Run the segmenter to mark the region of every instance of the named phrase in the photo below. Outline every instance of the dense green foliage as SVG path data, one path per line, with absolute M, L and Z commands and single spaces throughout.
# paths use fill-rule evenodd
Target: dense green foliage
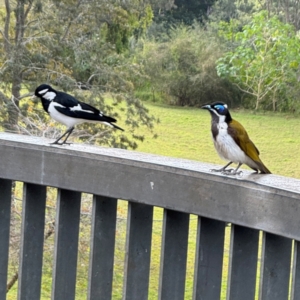
M 225 101 L 232 104 L 237 102 L 239 93 L 235 87 L 226 79 L 220 78 L 217 74 L 215 66 L 215 62 L 222 55 L 222 46 L 216 38 L 198 26 L 194 28 L 183 26 L 178 26 L 170 31 L 168 40 L 162 43 L 156 42 L 152 39 L 144 40 L 139 43 L 136 50 L 135 62 L 139 65 L 143 65 L 143 71 L 146 76 L 144 80 L 139 79 L 137 83 L 137 87 L 153 96 L 154 100 L 158 98 L 163 98 L 165 102 L 172 104 L 183 106 L 199 106 L 211 101 L 216 101 L 221 98 Z
M 222 58 L 217 61 L 217 66 L 218 74 L 226 78 L 231 78 L 239 87 L 243 91 L 250 96 L 251 106 L 255 100 L 255 109 L 261 108 L 277 110 L 296 110 L 298 102 L 295 96 L 299 94 L 300 90 L 298 86 L 298 72 L 300 64 L 300 57 L 299 53 L 300 45 L 300 40 L 295 34 L 295 29 L 291 25 L 282 23 L 276 16 L 269 18 L 265 10 L 253 16 L 253 20 L 240 31 L 236 28 L 234 22 L 224 23 L 220 27 L 220 34 L 224 37 L 227 42 L 232 41 L 232 50 L 224 54 Z M 288 88 L 293 85 L 293 89 Z
M 196 19 L 191 16 L 189 26 L 180 24 L 170 28 L 159 22 L 154 23 L 149 27 L 148 34 L 141 43 L 137 43 L 134 62 L 142 66 L 141 72 L 145 76 L 136 81 L 136 94 L 145 99 L 157 100 L 178 105 L 186 105 L 197 106 L 207 102 L 219 100 L 228 103 L 254 109 L 276 110 L 296 112 L 300 112 L 299 93 L 299 70 L 300 56 L 298 51 L 300 44 L 299 36 L 297 32 L 298 20 L 291 8 L 298 9 L 298 5 L 295 0 L 287 3 L 280 1 L 276 1 L 277 11 L 269 2 L 220 0 L 210 6 L 206 19 L 205 26 L 191 21 Z
M 197 0 L 174 0 L 172 7 L 172 9 L 165 9 L 156 15 L 155 21 L 159 22 L 163 22 L 169 27 L 172 25 L 181 23 L 187 25 L 192 25 L 194 21 L 198 22 L 203 23 L 207 20 L 209 10 L 212 6 L 216 0 L 209 0 L 205 1 Z

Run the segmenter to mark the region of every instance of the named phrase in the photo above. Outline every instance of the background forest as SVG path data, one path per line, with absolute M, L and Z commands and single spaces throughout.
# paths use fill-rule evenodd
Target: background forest
M 42 111 L 39 105 L 28 98 L 40 83 L 46 82 L 100 108 L 105 112 L 121 120 L 130 134 L 116 136 L 109 130 L 98 132 L 91 125 L 83 125 L 77 133 L 79 138 L 90 143 L 98 143 L 118 147 L 135 149 L 144 137 L 135 131 L 140 125 L 151 129 L 158 119 L 150 114 L 143 104 L 144 99 L 182 106 L 199 106 L 204 103 L 220 100 L 230 105 L 259 110 L 300 112 L 299 85 L 300 42 L 299 37 L 300 17 L 298 0 L 283 1 L 229 0 L 156 0 L 106 1 L 69 0 L 63 1 L 19 0 L 13 1 L 1 0 L 0 38 L 3 46 L 0 50 L 0 124 L 4 130 L 54 137 L 57 133 L 54 126 L 46 121 L 47 117 Z M 108 94 L 111 101 L 103 101 Z

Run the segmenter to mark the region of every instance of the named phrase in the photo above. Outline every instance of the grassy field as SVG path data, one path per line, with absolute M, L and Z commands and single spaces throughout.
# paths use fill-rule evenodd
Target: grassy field
M 138 151 L 213 163 L 223 165 L 224 163 L 218 156 L 213 147 L 210 132 L 210 116 L 208 112 L 200 109 L 192 108 L 182 108 L 146 103 L 151 113 L 159 117 L 161 122 L 156 126 L 154 131 L 159 135 L 157 139 L 152 138 L 153 134 L 145 129 L 139 129 L 140 133 L 146 135 L 146 140 L 139 145 Z M 255 113 L 248 111 L 232 111 L 232 116 L 244 125 L 253 141 L 260 150 L 262 160 L 273 173 L 285 176 L 300 178 L 300 138 L 298 133 L 300 129 L 300 118 L 283 114 Z M 86 293 L 88 273 L 89 248 L 90 215 L 91 199 L 87 199 L 82 207 L 83 215 L 80 236 L 80 249 L 78 261 L 78 269 L 76 299 L 86 299 Z M 124 258 L 127 209 L 127 201 L 120 201 L 118 207 L 117 238 L 115 254 L 115 262 L 113 290 L 113 300 L 122 299 Z M 159 273 L 162 224 L 163 209 L 155 208 L 153 227 L 152 247 L 149 294 L 149 300 L 157 299 L 157 293 Z M 190 221 L 189 244 L 187 270 L 186 290 L 185 299 L 188 300 L 192 299 L 193 274 L 194 265 L 197 216 L 191 216 Z M 42 299 L 50 299 L 51 289 L 52 256 L 54 239 L 52 238 L 46 241 L 44 259 L 42 287 Z M 221 300 L 226 299 L 226 283 L 228 268 L 228 258 L 230 226 L 226 231 L 222 289 Z M 48 205 L 54 211 L 49 220 L 54 217 L 55 207 L 55 193 L 48 196 Z M 17 283 L 8 295 L 8 299 L 17 299 Z M 10 268 L 10 278 L 17 269 L 17 265 Z M 18 198 L 22 198 L 22 190 L 20 186 Z

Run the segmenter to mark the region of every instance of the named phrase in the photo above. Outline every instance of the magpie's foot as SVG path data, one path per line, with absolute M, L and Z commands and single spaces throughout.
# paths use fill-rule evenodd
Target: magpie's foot
M 49 144 L 52 145 L 60 145 L 58 146 L 65 145 L 71 145 L 72 143 L 61 142 L 61 143 L 55 141 L 55 142 Z

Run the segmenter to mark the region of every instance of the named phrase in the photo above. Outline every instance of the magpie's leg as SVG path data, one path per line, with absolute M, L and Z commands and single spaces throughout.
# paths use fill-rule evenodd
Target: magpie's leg
M 67 140 L 73 131 L 74 129 L 74 127 L 70 127 L 72 128 L 68 129 L 68 133 L 66 137 L 62 143 L 63 144 L 69 144 L 71 143 L 66 143 Z
M 209 171 L 214 172 L 220 172 L 224 173 L 225 172 L 229 172 L 233 170 L 234 169 L 226 170 L 227 167 L 233 163 L 231 160 L 230 162 L 220 169 L 212 169 Z
M 74 127 L 70 127 L 66 132 L 55 141 L 52 143 L 50 144 L 56 144 L 61 145 L 66 144 L 66 141 L 74 129 Z M 64 137 L 65 137 L 66 135 L 66 137 L 63 142 L 59 143 L 60 140 Z
M 60 145 L 63 144 L 58 142 L 68 133 L 68 130 L 56 140 L 52 143 L 50 144 L 58 144 Z

